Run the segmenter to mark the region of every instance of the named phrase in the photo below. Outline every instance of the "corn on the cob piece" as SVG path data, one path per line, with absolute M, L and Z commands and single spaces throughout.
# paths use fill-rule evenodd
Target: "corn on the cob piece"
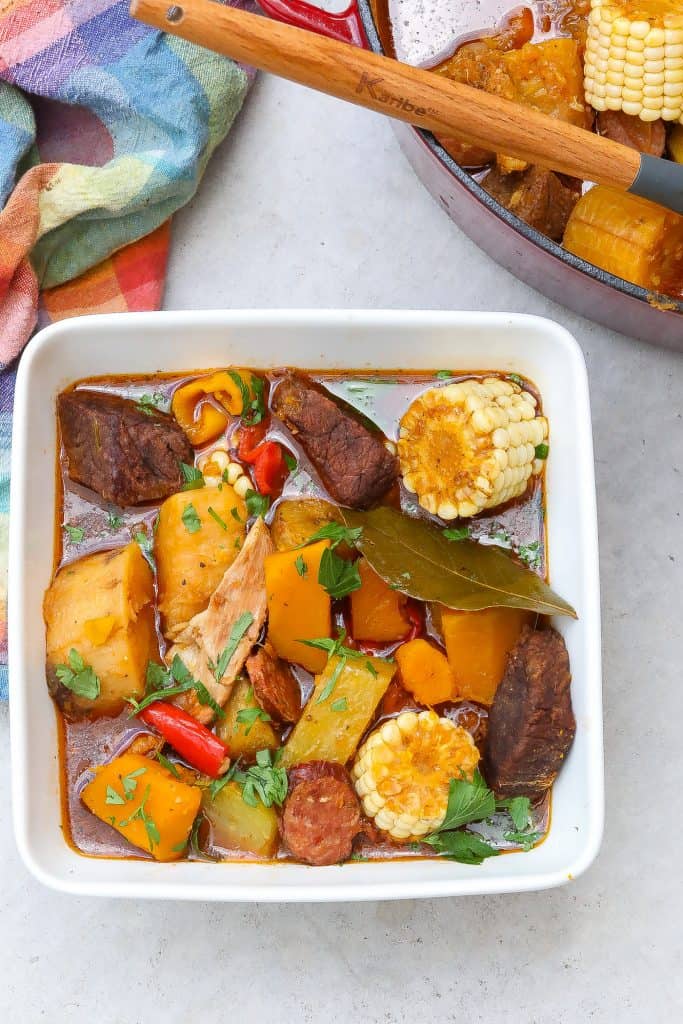
M 683 10 L 677 0 L 591 0 L 584 69 L 585 98 L 597 111 L 622 110 L 645 121 L 681 121 L 683 117 Z
M 540 473 L 543 463 L 535 457 L 535 447 L 547 440 L 548 424 L 544 417 L 536 415 L 536 398 L 513 382 L 496 378 L 482 380 L 468 379 L 446 386 L 427 390 L 413 402 L 401 420 L 398 450 L 404 482 L 407 489 L 416 493 L 421 507 L 445 520 L 472 516 L 488 508 L 492 508 L 522 494 L 532 473 Z
M 207 486 L 216 486 L 224 481 L 234 487 L 239 496 L 243 497 L 247 490 L 252 488 L 252 484 L 240 463 L 232 462 L 227 451 L 224 447 L 218 446 L 203 454 L 198 461 L 198 469 L 202 472 Z
M 415 712 L 409 711 L 385 722 L 371 734 L 358 752 L 352 771 L 355 788 L 367 816 L 373 819 L 376 825 L 395 839 L 404 840 L 417 839 L 436 829 L 443 822 L 447 808 L 450 779 L 471 778 L 479 760 L 479 752 L 469 732 L 431 711 Z

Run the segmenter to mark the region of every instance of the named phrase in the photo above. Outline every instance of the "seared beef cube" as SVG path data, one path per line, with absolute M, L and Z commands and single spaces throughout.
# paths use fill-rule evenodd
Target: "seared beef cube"
M 533 166 L 522 172 L 505 174 L 494 168 L 482 182 L 482 187 L 496 200 L 526 223 L 556 241 L 561 241 L 571 213 L 580 196 L 578 182 L 575 187 L 572 179 L 562 179 L 556 174 L 541 167 Z
M 639 117 L 626 114 L 622 111 L 612 111 L 608 110 L 597 113 L 596 126 L 598 134 L 642 153 L 657 157 L 662 157 L 666 144 L 666 129 L 664 121 L 660 119 L 653 122 L 642 121 Z
M 571 703 L 570 686 L 571 678 L 568 654 L 562 637 L 555 629 L 533 630 L 526 626 L 517 644 L 510 653 L 505 674 L 497 690 L 490 710 L 485 772 L 488 783 L 499 798 L 518 796 L 536 797 L 551 787 L 575 736 L 576 724 Z
M 342 505 L 354 508 L 367 508 L 380 498 L 396 480 L 398 473 L 398 460 L 385 448 L 382 436 L 367 429 L 351 411 L 346 411 L 308 380 L 290 373 L 276 389 L 273 404 L 274 411 L 293 432 L 316 469 L 329 493 Z
M 172 417 L 153 408 L 142 409 L 134 402 L 112 394 L 87 390 L 78 390 L 61 394 L 58 399 L 58 413 L 62 439 L 67 459 L 69 478 L 94 490 L 105 500 L 120 506 L 130 506 L 163 499 L 182 487 L 181 462 L 192 464 L 194 459 L 193 450 L 184 433 Z

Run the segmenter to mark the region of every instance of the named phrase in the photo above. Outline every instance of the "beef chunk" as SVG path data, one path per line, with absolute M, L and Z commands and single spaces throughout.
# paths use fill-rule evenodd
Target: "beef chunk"
M 495 199 L 526 223 L 556 241 L 561 241 L 571 213 L 580 196 L 579 185 L 544 168 L 533 166 L 522 172 L 504 174 L 494 168 L 482 182 L 482 187 Z
M 342 505 L 354 508 L 366 508 L 379 499 L 395 481 L 398 473 L 397 458 L 385 449 L 381 435 L 372 433 L 350 411 L 346 411 L 309 381 L 290 373 L 277 388 L 273 402 L 273 410 L 293 432 L 316 469 L 329 493 Z
M 517 644 L 510 653 L 505 674 L 498 688 L 490 710 L 485 772 L 488 783 L 499 798 L 518 796 L 536 797 L 548 789 L 554 781 L 574 738 L 576 725 L 571 703 L 570 688 L 571 679 L 568 654 L 562 637 L 554 628 L 540 631 L 526 627 Z
M 638 117 L 626 114 L 622 111 L 602 111 L 597 114 L 596 127 L 599 134 L 639 152 L 659 158 L 663 155 L 666 143 L 666 128 L 662 119 L 652 122 L 644 122 Z
M 143 410 L 134 402 L 115 395 L 87 390 L 78 390 L 61 394 L 58 399 L 58 411 L 62 440 L 67 458 L 69 478 L 96 491 L 102 498 L 119 506 L 129 506 L 162 499 L 179 490 L 182 484 L 181 462 L 193 464 L 193 449 L 182 430 L 171 416 L 153 409 Z

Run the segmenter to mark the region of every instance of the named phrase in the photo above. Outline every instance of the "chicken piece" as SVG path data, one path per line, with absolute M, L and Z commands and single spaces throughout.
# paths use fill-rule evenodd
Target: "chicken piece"
M 218 704 L 224 705 L 230 695 L 233 685 L 261 631 L 266 615 L 267 608 L 264 559 L 274 551 L 268 528 L 262 518 L 258 518 L 249 533 L 239 555 L 225 573 L 221 582 L 212 595 L 206 610 L 195 615 L 179 635 L 168 653 L 169 664 L 177 654 L 193 677 L 205 685 L 211 696 Z M 175 702 L 203 723 L 209 722 L 215 714 L 209 706 L 201 704 L 194 689 L 176 697 Z M 220 678 L 216 678 L 217 671 L 210 666 L 217 666 L 221 655 L 237 641 Z M 252 617 L 247 629 L 241 626 L 247 613 Z

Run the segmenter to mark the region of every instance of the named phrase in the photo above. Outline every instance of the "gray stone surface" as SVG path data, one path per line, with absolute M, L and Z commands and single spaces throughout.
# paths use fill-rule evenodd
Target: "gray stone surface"
M 508 309 L 549 315 L 568 326 L 582 344 L 590 370 L 597 463 L 603 597 L 607 816 L 604 844 L 597 862 L 583 878 L 563 889 L 532 895 L 359 905 L 289 907 L 131 903 L 67 898 L 39 887 L 19 863 L 11 836 L 6 712 L 2 711 L 0 821 L 2 879 L 0 925 L 0 1020 L 112 1024 L 203 1021 L 376 1022 L 383 1024 L 508 1021 L 558 1023 L 680 1021 L 683 995 L 680 931 L 683 901 L 679 867 L 682 692 L 681 665 L 681 480 L 683 363 L 680 357 L 624 339 L 568 313 L 519 283 L 471 246 L 414 179 L 384 120 L 283 83 L 260 81 L 239 126 L 215 158 L 197 200 L 176 219 L 167 307 L 330 306 Z

